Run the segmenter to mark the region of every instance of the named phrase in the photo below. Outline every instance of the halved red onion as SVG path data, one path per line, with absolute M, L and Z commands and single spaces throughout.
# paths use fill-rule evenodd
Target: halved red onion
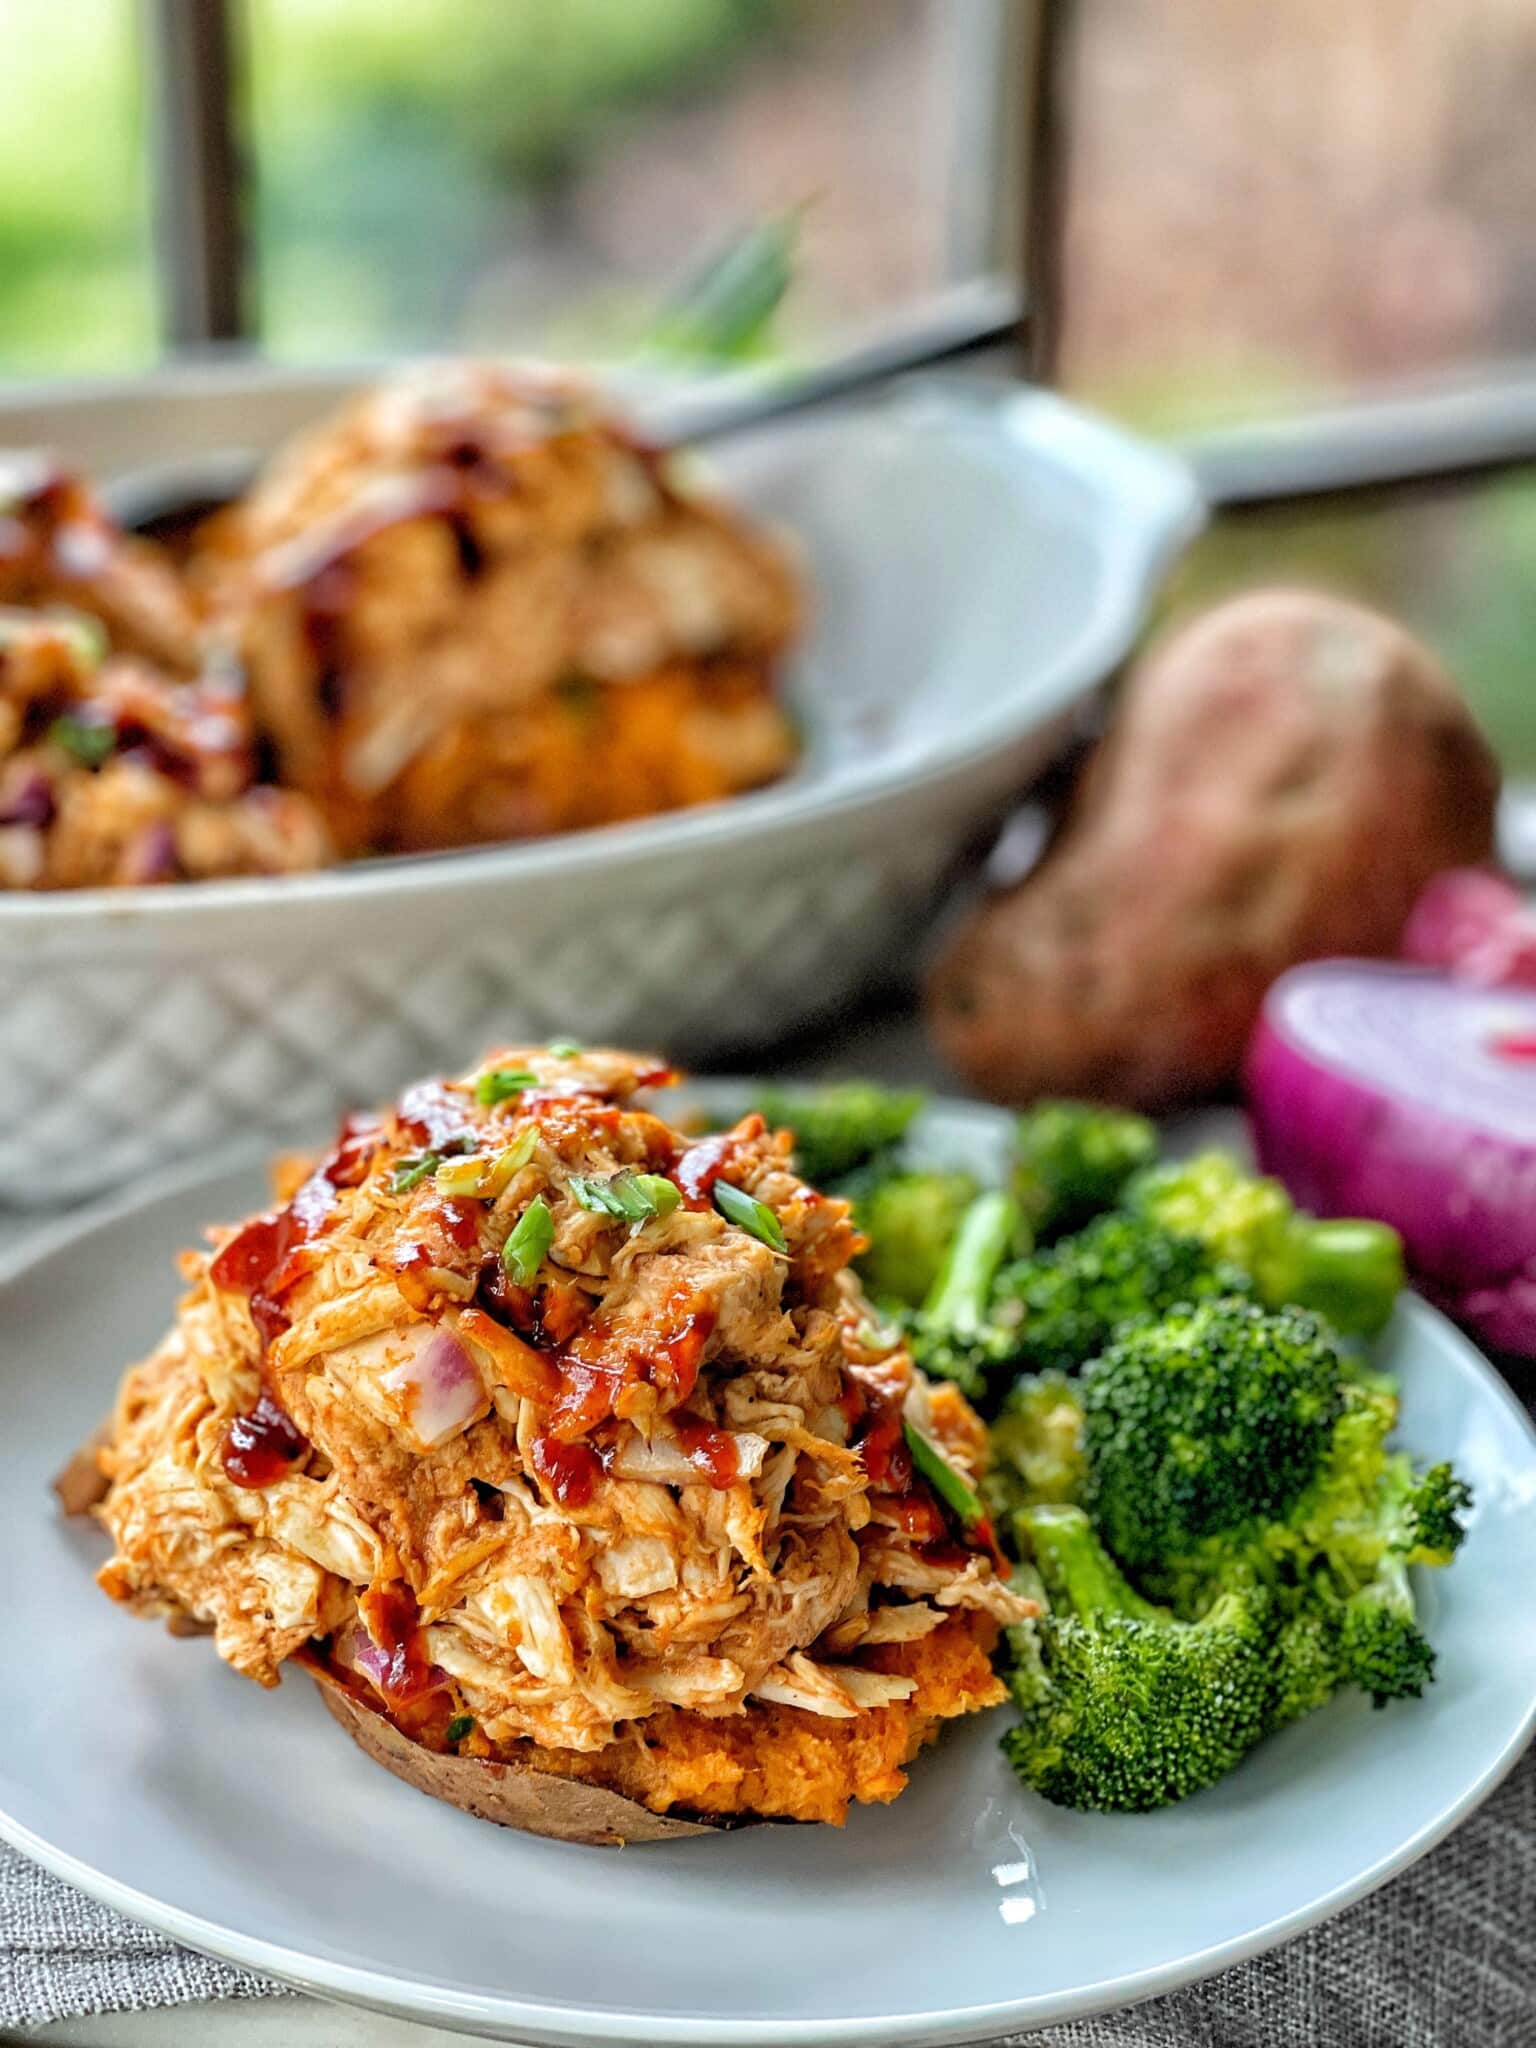
M 487 1411 L 490 1404 L 481 1377 L 463 1344 L 449 1331 L 437 1328 L 405 1359 L 382 1375 L 380 1385 L 400 1401 L 407 1423 L 425 1450 L 435 1449 L 458 1434 Z
M 1415 1275 L 1425 1292 L 1494 1347 L 1536 1355 L 1536 989 L 1473 987 L 1421 968 L 1394 963 L 1330 961 L 1294 968 L 1269 991 L 1247 1062 L 1246 1077 L 1257 1150 L 1264 1169 L 1282 1178 L 1299 1204 L 1322 1215 L 1375 1217 L 1400 1231 Z

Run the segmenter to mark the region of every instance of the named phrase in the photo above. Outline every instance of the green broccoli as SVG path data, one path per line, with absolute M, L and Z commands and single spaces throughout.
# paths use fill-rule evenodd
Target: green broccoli
M 1028 1223 L 1041 1241 L 1073 1231 L 1116 1203 L 1128 1178 L 1157 1158 L 1157 1135 L 1151 1121 L 1133 1112 L 1072 1100 L 1044 1100 L 1025 1112 L 1017 1121 L 1015 1139 L 1017 1163 L 1013 1186 Z
M 1400 1557 L 1406 1564 L 1436 1566 L 1450 1562 L 1464 1537 L 1461 1515 L 1471 1506 L 1471 1491 L 1446 1462 L 1419 1471 L 1407 1453 L 1387 1447 L 1400 1410 L 1395 1385 L 1381 1377 L 1346 1378 L 1341 1387 L 1340 1409 L 1315 1478 L 1286 1518 L 1267 1534 L 1271 1552 L 1296 1557 L 1326 1556 L 1332 1565 L 1359 1584 L 1366 1581 L 1386 1557 Z
M 1174 1231 L 1201 1239 L 1215 1257 L 1231 1261 L 1252 1275 L 1260 1299 L 1271 1308 L 1294 1304 L 1324 1316 L 1344 1335 L 1371 1336 L 1383 1327 L 1406 1280 L 1401 1239 L 1388 1225 L 1362 1219 L 1319 1220 L 1297 1210 L 1280 1182 L 1248 1174 L 1230 1154 L 1215 1151 L 1149 1168 L 1132 1179 L 1125 1190 L 1124 1205 Z
M 995 1529 L 1004 1537 L 1015 1537 L 1014 1517 L 1020 1509 L 1042 1503 L 1070 1503 L 1079 1498 L 1085 1475 L 1081 1444 L 1082 1412 L 1077 1385 L 1057 1370 L 1022 1376 L 1014 1383 L 990 1432 L 991 1462 L 982 1482 L 982 1496 Z
M 1122 1324 L 1216 1295 L 1250 1293 L 1252 1284 L 1239 1268 L 1214 1257 L 1196 1237 L 1177 1235 L 1145 1217 L 1111 1211 L 1080 1231 L 1004 1269 L 998 1280 L 998 1295 L 1022 1305 L 1021 1355 L 1031 1367 L 1074 1371 L 1102 1350 Z
M 977 1183 L 966 1173 L 871 1164 L 837 1181 L 835 1191 L 853 1201 L 854 1220 L 868 1239 L 868 1249 L 854 1262 L 871 1296 L 880 1303 L 919 1307 L 931 1292 L 965 1210 L 978 1194 Z
M 1017 1360 L 1017 1310 L 1005 1303 L 999 1311 L 993 1295 L 997 1273 L 1015 1245 L 1022 1222 L 1016 1201 L 1004 1191 L 992 1190 L 979 1195 L 965 1211 L 936 1281 L 921 1309 L 903 1314 L 900 1322 L 915 1363 L 930 1376 L 954 1381 L 970 1399 L 983 1397 L 990 1379 Z
M 1281 1615 L 1272 1646 L 1273 1695 L 1270 1710 L 1270 1727 L 1276 1730 L 1325 1706 L 1344 1683 L 1338 1613 L 1312 1600 L 1298 1598 L 1288 1601 L 1277 1600 L 1276 1611 Z
M 1378 1706 L 1389 1699 L 1418 1696 L 1434 1674 L 1434 1653 L 1418 1622 L 1408 1567 L 1440 1567 L 1451 1561 L 1465 1536 L 1461 1517 L 1471 1505 L 1471 1491 L 1446 1462 L 1418 1470 L 1407 1453 L 1386 1447 L 1397 1418 L 1397 1395 L 1388 1383 L 1379 1379 L 1344 1383 L 1341 1409 L 1316 1478 L 1287 1515 L 1262 1529 L 1255 1546 L 1263 1561 L 1254 1568 L 1267 1574 L 1294 1611 L 1332 1635 L 1338 1686 L 1353 1684 L 1370 1693 Z
M 1434 1653 L 1418 1622 L 1408 1567 L 1445 1565 L 1454 1555 L 1464 1536 L 1460 1518 L 1470 1504 L 1470 1491 L 1446 1463 L 1418 1471 L 1407 1454 L 1386 1447 L 1398 1413 L 1397 1395 L 1388 1381 L 1345 1377 L 1340 1390 L 1340 1409 L 1312 1481 L 1282 1516 L 1244 1529 L 1207 1537 L 1183 1554 L 1166 1556 L 1140 1575 L 1144 1585 L 1186 1619 L 1199 1616 L 1219 1594 L 1236 1586 L 1264 1586 L 1285 1618 L 1276 1642 L 1277 1682 L 1276 1726 L 1310 1710 L 1344 1687 L 1358 1685 L 1378 1703 L 1418 1695 L 1434 1673 Z
M 1135 1593 L 1103 1548 L 1081 1508 L 1039 1505 L 1020 1516 L 1051 1607 L 1033 1626 L 1033 1645 L 1016 1629 L 1013 1690 L 1023 1718 L 1003 1738 L 1004 1751 L 1021 1779 L 1054 1803 L 1093 1811 L 1145 1811 L 1171 1803 L 1214 1782 L 1237 1764 L 1266 1733 L 1272 1718 L 1273 1684 L 1266 1595 L 1256 1588 L 1227 1593 L 1195 1624 L 1179 1622 Z
M 1434 1675 L 1436 1654 L 1418 1623 L 1415 1601 L 1402 1560 L 1386 1559 L 1371 1583 L 1345 1599 L 1340 1613 L 1339 1656 L 1341 1681 L 1355 1685 L 1370 1695 L 1377 1708 L 1394 1699 L 1419 1697 Z
M 1089 1473 L 1084 1498 L 1113 1554 L 1133 1573 L 1179 1558 L 1210 1538 L 1285 1514 L 1315 1478 L 1341 1407 L 1341 1360 L 1326 1327 L 1302 1310 L 1266 1311 L 1239 1297 L 1218 1297 L 1125 1330 L 1083 1373 L 1084 1450 Z
M 797 1165 L 807 1181 L 819 1189 L 875 1159 L 888 1157 L 899 1146 L 926 1099 L 921 1091 L 893 1091 L 868 1081 L 850 1080 L 800 1092 L 768 1087 L 759 1090 L 753 1105 L 771 1126 L 787 1128 L 794 1133 Z

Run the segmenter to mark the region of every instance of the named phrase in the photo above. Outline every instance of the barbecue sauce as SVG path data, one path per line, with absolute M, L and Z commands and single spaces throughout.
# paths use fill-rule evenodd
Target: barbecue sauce
M 563 1442 L 546 1432 L 533 1438 L 531 1448 L 534 1471 L 550 1492 L 563 1506 L 571 1508 L 586 1506 L 590 1501 L 603 1466 L 598 1454 L 585 1442 Z
M 280 1480 L 308 1449 L 308 1443 L 272 1394 L 263 1391 L 253 1409 L 232 1419 L 226 1431 L 221 1454 L 224 1470 L 235 1484 L 249 1488 L 265 1488 Z
M 669 1419 L 683 1456 L 698 1469 L 712 1487 L 723 1490 L 735 1484 L 740 1477 L 739 1458 L 735 1441 L 731 1434 L 717 1428 L 700 1418 L 675 1413 Z
M 692 1210 L 707 1210 L 713 1207 L 713 1191 L 717 1182 L 728 1175 L 734 1154 L 739 1144 L 760 1137 L 766 1128 L 763 1118 L 754 1113 L 734 1129 L 699 1141 L 683 1152 L 672 1175 L 683 1194 L 685 1204 Z
M 308 1451 L 309 1444 L 282 1406 L 268 1381 L 267 1358 L 273 1343 L 290 1324 L 279 1298 L 306 1270 L 308 1245 L 328 1224 L 338 1189 L 357 1185 L 365 1175 L 379 1141 L 379 1127 L 368 1119 L 346 1119 L 331 1155 L 306 1179 L 286 1208 L 252 1219 L 221 1247 L 209 1265 L 213 1285 L 247 1295 L 261 1348 L 262 1391 L 254 1408 L 230 1421 L 220 1455 L 227 1476 L 242 1487 L 263 1488 L 276 1483 Z

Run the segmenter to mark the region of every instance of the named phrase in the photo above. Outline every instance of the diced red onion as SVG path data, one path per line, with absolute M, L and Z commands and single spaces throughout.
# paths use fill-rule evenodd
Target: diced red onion
M 0 825 L 21 825 L 42 829 L 52 823 L 56 812 L 56 798 L 52 781 L 43 771 L 35 769 L 26 773 L 7 794 L 0 806 Z
M 1472 988 L 1420 967 L 1334 960 L 1299 967 L 1281 978 L 1268 994 L 1247 1064 L 1248 1094 L 1260 1162 L 1283 1180 L 1299 1204 L 1325 1216 L 1374 1216 L 1402 1234 L 1410 1263 L 1424 1291 L 1494 1347 L 1536 1355 L 1536 1061 L 1521 1048 L 1536 1045 L 1536 990 Z
M 1422 892 L 1405 926 L 1400 949 L 1404 957 L 1419 964 L 1441 968 L 1459 980 L 1486 986 L 1513 985 L 1536 987 L 1536 920 L 1519 891 L 1504 878 L 1480 869 L 1456 869 L 1435 877 Z
M 380 1386 L 400 1400 L 410 1427 L 424 1448 L 434 1449 L 454 1437 L 486 1411 L 489 1405 L 482 1380 L 465 1348 L 449 1330 L 437 1329 L 412 1355 L 382 1375 Z
M 130 845 L 123 861 L 121 880 L 131 884 L 147 884 L 166 881 L 174 877 L 177 865 L 177 849 L 174 833 L 169 823 L 163 820 L 153 822 L 143 828 Z

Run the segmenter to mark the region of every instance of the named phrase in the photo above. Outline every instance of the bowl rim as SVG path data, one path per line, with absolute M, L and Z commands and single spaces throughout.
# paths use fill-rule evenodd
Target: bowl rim
M 0 942 L 94 927 L 176 924 L 198 913 L 234 918 L 261 910 L 357 905 L 461 889 L 503 888 L 607 872 L 656 857 L 693 855 L 713 849 L 749 850 L 783 833 L 874 812 L 903 797 L 953 788 L 1067 712 L 1129 653 L 1161 575 L 1205 523 L 1206 507 L 1193 473 L 1182 460 L 1055 394 L 1004 380 L 923 377 L 877 397 L 840 404 L 763 431 L 763 438 L 801 433 L 836 419 L 942 433 L 971 448 L 978 459 L 1019 469 L 1041 463 L 1089 488 L 1095 501 L 1102 576 L 1094 605 L 1047 668 L 1032 675 L 1028 691 L 1002 691 L 987 713 L 934 743 L 893 745 L 827 772 L 794 773 L 773 785 L 714 804 L 538 839 L 358 860 L 306 874 L 204 881 L 161 887 L 0 893 Z

